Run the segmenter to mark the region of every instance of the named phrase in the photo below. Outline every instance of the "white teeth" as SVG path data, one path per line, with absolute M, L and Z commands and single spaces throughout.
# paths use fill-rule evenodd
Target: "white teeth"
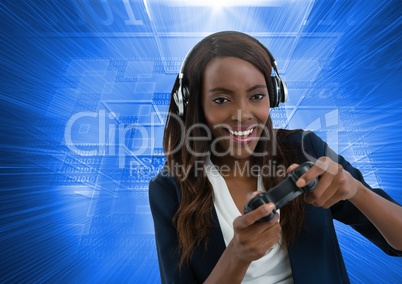
M 253 128 L 251 129 L 250 129 L 246 131 L 234 131 L 230 129 L 229 128 L 229 132 L 233 135 L 238 136 L 247 136 L 251 134 L 253 132 L 254 128 Z

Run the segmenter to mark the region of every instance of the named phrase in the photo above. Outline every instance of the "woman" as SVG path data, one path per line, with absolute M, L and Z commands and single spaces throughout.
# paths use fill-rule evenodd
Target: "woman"
M 154 224 L 160 271 L 163 283 L 339 283 L 349 282 L 332 221 L 336 219 L 353 227 L 389 255 L 402 255 L 402 207 L 397 204 L 382 190 L 372 189 L 365 182 L 360 172 L 335 153 L 315 133 L 293 130 L 273 129 L 269 111 L 286 99 L 286 85 L 280 79 L 271 54 L 259 41 L 245 34 L 237 32 L 220 32 L 206 37 L 191 50 L 184 61 L 173 89 L 164 136 L 164 148 L 167 160 L 164 170 L 150 182 L 149 195 Z M 244 203 L 259 192 L 268 190 L 277 184 L 298 164 L 315 158 L 315 165 L 296 182 L 300 188 L 319 176 L 319 183 L 313 192 L 295 199 L 283 208 L 269 222 L 256 222 L 274 210 L 274 203 L 264 204 L 248 214 L 243 214 Z

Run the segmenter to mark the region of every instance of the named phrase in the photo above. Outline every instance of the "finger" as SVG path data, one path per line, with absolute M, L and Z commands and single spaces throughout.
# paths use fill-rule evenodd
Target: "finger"
M 252 234 L 259 236 L 260 235 L 264 235 L 268 230 L 269 232 L 270 228 L 279 224 L 279 214 L 275 214 L 269 221 L 260 222 L 256 222 L 251 225 L 253 228 Z M 250 227 L 249 228 L 248 226 L 247 231 L 251 232 Z
M 321 207 L 325 209 L 328 209 L 329 208 L 340 201 L 340 200 L 337 196 L 337 194 L 333 194 L 327 201 L 320 206 Z
M 333 205 L 341 200 L 344 200 L 344 196 L 343 191 L 341 188 L 336 185 L 332 184 L 328 189 L 323 195 L 323 196 L 316 200 L 313 204 L 316 206 L 323 207 L 321 208 L 327 209 Z
M 298 165 L 299 167 L 299 164 L 293 164 L 291 165 L 287 168 L 286 173 L 288 174 L 294 170 Z
M 323 174 L 323 173 L 327 171 L 330 166 L 331 162 L 334 163 L 327 157 L 320 157 L 316 162 L 311 169 L 310 169 L 304 174 L 300 177 L 296 183 L 297 187 L 303 187 L 310 183 L 316 178 Z
M 326 191 L 328 193 L 328 189 L 331 185 L 333 181 L 333 176 L 331 175 L 324 174 L 322 175 L 321 175 L 316 187 L 313 191 L 305 195 L 305 201 L 312 204 L 316 205 L 316 201 L 321 198 L 322 198 Z
M 280 218 L 278 213 L 276 211 L 275 214 L 269 221 L 260 222 L 263 224 L 267 224 L 266 225 L 265 227 L 268 228 L 278 223 L 279 223 L 279 218 Z
M 282 229 L 279 223 L 276 223 L 275 225 L 264 231 L 255 236 L 257 237 L 253 239 L 252 240 L 250 246 L 252 246 L 258 248 L 259 254 L 261 254 L 261 256 L 265 255 L 267 251 L 271 248 L 281 239 L 281 235 Z
M 341 201 L 347 200 L 345 199 L 341 193 L 340 195 L 340 190 L 339 190 L 329 198 L 321 207 L 325 209 L 327 209 L 334 205 L 335 204 Z
M 265 204 L 250 212 L 242 216 L 241 217 L 239 223 L 239 228 L 244 228 L 248 227 L 256 222 L 262 218 L 269 215 L 275 208 L 275 207 L 274 203 L 270 202 L 272 203 Z
M 274 246 L 281 238 L 282 233 L 282 229 L 279 223 L 276 223 L 264 232 L 265 233 L 260 235 L 263 237 L 263 238 L 259 240 L 266 248 L 267 249 L 268 249 Z
M 326 209 L 327 208 L 329 208 L 325 206 L 328 205 L 330 200 L 334 200 L 338 190 L 339 189 L 334 186 L 330 186 L 320 195 L 318 196 L 310 195 L 310 193 L 306 195 L 305 200 L 307 202 L 312 204 L 317 207 L 322 207 Z
M 245 198 L 245 203 L 246 203 L 258 194 L 263 192 L 261 191 L 254 191 L 249 193 L 248 193 Z
M 249 226 L 244 228 L 238 225 L 241 221 L 241 219 L 245 216 L 240 216 L 234 223 L 234 228 L 235 234 L 240 242 L 247 242 L 250 247 L 259 247 L 262 243 L 266 241 L 266 239 L 271 239 L 273 234 L 276 232 L 270 229 L 279 225 L 278 220 L 277 213 L 270 221 L 266 222 L 256 222 Z M 236 225 L 235 223 L 236 221 L 240 221 Z
M 281 237 L 281 233 L 282 229 L 279 223 L 276 223 L 272 226 L 263 230 L 256 230 L 256 228 L 260 229 L 263 223 L 260 223 L 253 225 L 252 229 L 250 228 L 244 231 L 243 232 L 240 242 L 243 240 L 243 244 L 247 244 L 248 249 L 250 250 L 256 259 L 265 256 L 269 250 L 279 241 Z
M 265 252 L 269 248 L 273 246 L 276 242 L 280 240 L 282 231 L 282 227 L 278 221 L 278 214 L 276 214 L 275 217 L 268 222 L 257 223 L 253 226 L 253 230 L 245 230 L 250 233 L 250 238 L 255 245 L 260 246 L 265 246 Z
M 347 199 L 348 193 L 348 188 L 346 180 L 345 175 L 341 172 L 335 176 L 328 172 L 326 172 L 321 176 L 316 189 L 305 197 L 306 202 L 312 203 L 313 205 L 325 208 L 328 208 L 339 201 Z
M 333 184 L 332 184 L 330 189 L 332 193 L 330 197 L 325 200 L 320 200 L 320 206 L 324 208 L 328 208 L 340 201 L 348 199 L 349 189 L 349 185 L 346 184 L 346 180 L 343 174 L 341 176 L 341 174 L 335 176 Z

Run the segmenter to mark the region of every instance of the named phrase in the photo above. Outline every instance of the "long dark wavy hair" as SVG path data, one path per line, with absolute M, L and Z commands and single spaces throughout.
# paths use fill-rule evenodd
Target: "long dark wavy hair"
M 201 99 L 203 80 L 203 74 L 206 66 L 214 57 L 236 57 L 249 62 L 259 70 L 264 76 L 268 86 L 271 86 L 271 61 L 266 50 L 254 37 L 238 32 L 228 31 L 213 34 L 205 38 L 193 48 L 187 59 L 183 71 L 184 75 L 183 82 L 189 89 L 189 97 L 184 116 L 180 117 L 176 115 L 178 109 L 172 96 L 179 86 L 179 79 L 177 78 L 173 87 L 168 116 L 163 139 L 163 145 L 167 161 L 167 165 L 171 173 L 180 185 L 182 196 L 180 204 L 173 221 L 177 230 L 181 255 L 180 266 L 189 261 L 195 247 L 201 244 L 207 245 L 209 232 L 212 226 L 213 194 L 213 189 L 206 176 L 199 173 L 195 166 L 201 164 L 205 161 L 206 155 L 195 155 L 189 152 L 186 147 L 181 147 L 183 140 L 189 137 L 208 137 L 205 129 L 201 127 L 194 128 L 189 132 L 189 128 L 197 123 L 207 125 L 202 107 Z M 298 162 L 296 155 L 283 141 L 286 136 L 294 132 L 281 129 L 273 129 L 272 121 L 269 117 L 262 135 L 271 138 L 269 143 L 267 138 L 258 142 L 255 151 L 268 154 L 254 158 L 254 164 L 261 166 L 270 164 L 274 160 L 277 165 L 283 165 L 287 167 L 293 163 Z M 297 198 L 288 205 L 281 209 L 281 220 L 283 244 L 287 246 L 292 243 L 300 230 L 303 219 L 304 204 L 302 199 Z M 197 153 L 209 153 L 211 141 L 203 139 L 189 139 L 187 146 Z M 266 189 L 270 189 L 284 178 L 283 175 L 275 175 L 271 177 L 263 174 L 263 184 Z

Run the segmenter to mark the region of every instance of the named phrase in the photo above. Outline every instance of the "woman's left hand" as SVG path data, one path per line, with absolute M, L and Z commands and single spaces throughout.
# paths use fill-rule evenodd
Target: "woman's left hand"
M 316 187 L 312 192 L 305 195 L 305 201 L 319 207 L 328 208 L 342 200 L 348 200 L 366 216 L 379 231 L 391 246 L 398 251 L 402 251 L 402 240 L 401 236 L 402 228 L 402 206 L 401 206 L 386 199 L 366 188 L 361 182 L 357 180 L 340 165 L 336 163 L 327 157 L 322 157 L 318 159 L 313 167 L 300 177 L 296 184 L 298 187 L 302 187 L 311 182 L 314 178 L 319 177 L 318 183 Z M 288 172 L 292 171 L 297 165 L 293 164 L 288 168 Z
M 359 188 L 358 181 L 351 176 L 351 174 L 345 170 L 343 168 L 340 164 L 336 163 L 327 157 L 320 157 L 312 168 L 300 177 L 296 184 L 298 187 L 302 187 L 311 182 L 318 177 L 320 178 L 316 187 L 312 192 L 305 195 L 305 201 L 319 207 L 328 208 L 341 200 L 352 199 L 356 194 Z M 287 169 L 288 173 L 298 166 L 297 164 L 293 164 Z

